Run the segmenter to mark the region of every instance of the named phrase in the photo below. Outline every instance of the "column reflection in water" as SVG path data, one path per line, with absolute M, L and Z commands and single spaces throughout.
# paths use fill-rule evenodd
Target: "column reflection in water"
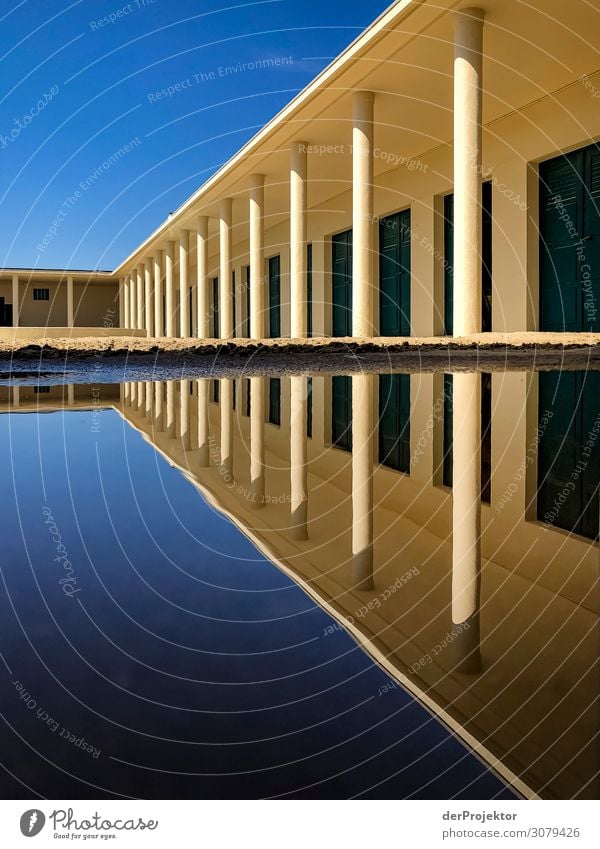
M 179 433 L 178 435 L 181 441 L 183 449 L 187 451 L 191 448 L 190 429 L 190 389 L 191 381 L 187 380 L 179 380 Z
M 356 588 L 364 591 L 373 589 L 373 471 L 374 443 L 373 410 L 373 398 L 374 376 L 369 374 L 361 374 L 352 376 L 352 577 Z
M 290 381 L 290 444 L 291 528 L 293 536 L 297 539 L 304 539 L 308 538 L 307 525 L 308 498 L 307 453 L 307 377 L 291 376 Z
M 452 605 L 453 641 L 451 645 L 457 671 L 477 674 L 481 669 L 479 616 L 480 600 L 481 516 L 481 376 L 477 373 L 467 374 L 457 373 L 453 376 L 453 458 L 452 549 Z
M 197 460 L 199 467 L 206 468 L 209 464 L 209 409 L 208 405 L 210 382 L 208 379 L 196 380 L 197 396 L 197 422 L 196 445 L 198 452 L 198 458 Z
M 74 388 L 74 384 L 67 384 L 67 402 L 70 407 L 74 405 L 75 397 Z
M 154 426 L 157 431 L 161 431 L 164 427 L 163 412 L 163 383 L 157 380 L 154 384 Z
M 233 479 L 233 379 L 220 379 L 220 424 L 221 432 L 220 461 L 221 473 L 225 482 L 227 482 Z
M 145 408 L 145 384 L 142 382 L 137 382 L 137 407 L 140 412 L 143 412 Z
M 256 506 L 264 505 L 265 487 L 265 396 L 266 378 L 258 377 L 251 377 L 250 382 L 250 478 L 251 503 Z
M 153 401 L 153 384 L 150 380 L 145 383 L 145 410 L 144 410 L 146 418 L 150 419 L 152 417 Z
M 132 407 L 137 407 L 137 384 L 133 380 L 130 384 L 130 403 Z
M 131 399 L 130 390 L 130 383 L 126 381 L 123 385 L 123 403 L 126 407 L 130 406 L 130 397 Z
M 166 381 L 166 415 L 165 430 L 167 437 L 174 438 L 176 434 L 175 423 L 175 385 L 174 381 Z

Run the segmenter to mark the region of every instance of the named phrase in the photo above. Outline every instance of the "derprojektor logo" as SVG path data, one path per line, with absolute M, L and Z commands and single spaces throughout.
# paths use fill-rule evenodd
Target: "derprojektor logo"
M 27 837 L 32 837 L 38 835 L 45 825 L 45 815 L 40 809 L 32 809 L 23 813 L 20 820 L 20 826 L 22 834 Z

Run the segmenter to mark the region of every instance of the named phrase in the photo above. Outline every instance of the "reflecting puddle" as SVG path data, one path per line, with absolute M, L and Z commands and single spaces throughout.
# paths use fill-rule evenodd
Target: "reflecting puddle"
M 6 474 L 1 634 L 5 662 L 4 767 L 40 795 L 82 797 L 107 793 L 140 796 L 364 795 L 483 798 L 511 793 L 454 735 L 462 737 L 521 791 L 552 798 L 598 797 L 598 514 L 600 373 L 573 372 L 488 374 L 359 374 L 148 381 L 118 385 L 3 388 L 0 442 Z M 15 796 L 24 789 L 7 778 Z M 424 705 L 455 732 L 431 718 Z M 37 414 L 65 406 L 68 412 Z

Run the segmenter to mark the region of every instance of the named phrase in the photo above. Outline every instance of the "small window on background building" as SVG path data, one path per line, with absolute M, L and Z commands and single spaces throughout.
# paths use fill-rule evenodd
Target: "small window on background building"
M 46 394 L 50 392 L 50 386 L 34 386 L 34 394 Z
M 33 288 L 33 301 L 49 301 L 49 288 Z

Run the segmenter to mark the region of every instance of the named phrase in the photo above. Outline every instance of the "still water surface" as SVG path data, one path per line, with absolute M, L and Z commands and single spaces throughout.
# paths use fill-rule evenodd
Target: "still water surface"
M 519 791 L 550 797 L 598 797 L 597 487 L 599 457 L 594 437 L 595 377 L 577 373 L 541 376 L 522 372 L 481 379 L 477 403 L 481 405 L 481 562 L 474 614 L 462 622 L 453 540 L 461 531 L 452 515 L 453 385 L 445 375 L 224 379 L 4 389 L 0 430 L 3 476 L 0 637 L 2 657 L 2 789 L 5 797 L 96 798 L 101 796 L 199 798 L 283 796 L 421 798 L 509 798 Z M 513 783 L 512 788 L 456 736 L 468 740 Z

